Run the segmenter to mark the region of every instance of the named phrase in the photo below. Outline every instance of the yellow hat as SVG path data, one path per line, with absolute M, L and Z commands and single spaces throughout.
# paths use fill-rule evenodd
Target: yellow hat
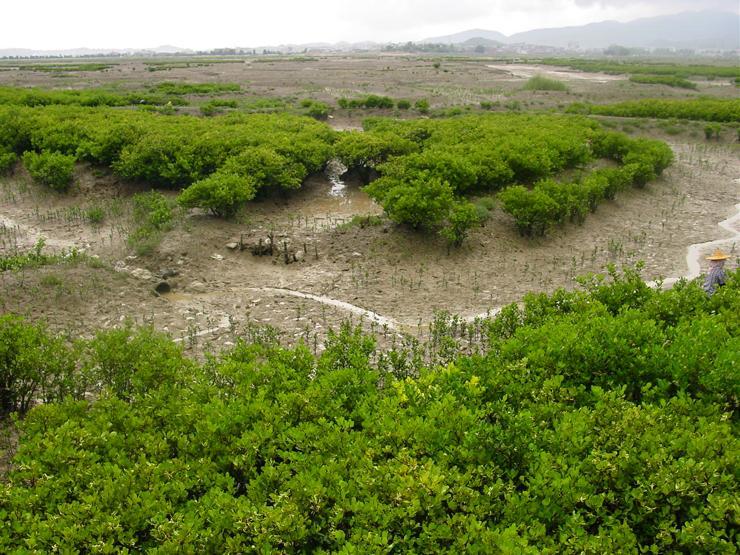
M 721 249 L 717 249 L 714 253 L 709 256 L 706 257 L 707 260 L 714 261 L 718 261 L 725 260 L 730 258 L 730 255 L 724 253 Z

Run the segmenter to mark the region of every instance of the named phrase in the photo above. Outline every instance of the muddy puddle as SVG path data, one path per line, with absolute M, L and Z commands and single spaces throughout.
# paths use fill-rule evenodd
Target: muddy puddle
M 292 229 L 299 228 L 312 231 L 331 229 L 349 221 L 356 215 L 382 214 L 382 208 L 377 204 L 362 190 L 360 180 L 349 174 L 342 174 L 346 170 L 341 164 L 334 167 L 330 166 L 325 173 L 310 176 L 300 189 L 284 199 L 271 199 L 254 203 L 247 208 L 248 218 L 257 224 L 269 227 L 282 227 L 287 221 Z

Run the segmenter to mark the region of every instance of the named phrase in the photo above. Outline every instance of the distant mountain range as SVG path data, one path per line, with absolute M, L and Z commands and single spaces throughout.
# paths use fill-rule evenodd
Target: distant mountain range
M 430 38 L 419 41 L 420 44 L 462 44 L 472 39 L 483 39 L 500 43 L 507 43 L 509 40 L 507 36 L 499 32 L 495 31 L 479 29 L 474 29 L 445 36 Z
M 474 29 L 450 35 L 425 39 L 415 44 L 441 44 L 473 48 L 477 46 L 490 47 L 505 45 L 528 45 L 569 49 L 596 50 L 615 45 L 636 48 L 669 48 L 703 50 L 740 50 L 740 14 L 728 12 L 701 11 L 639 19 L 625 23 L 606 21 L 579 26 L 530 30 L 508 36 L 494 30 Z M 61 50 L 0 49 L 0 57 L 91 56 L 98 54 L 129 55 L 195 54 L 194 50 L 166 45 L 148 49 L 100 49 L 84 48 Z M 257 51 L 265 50 L 285 53 L 318 50 L 324 51 L 381 50 L 385 45 L 371 42 L 341 43 L 318 43 L 257 47 Z M 250 51 L 251 47 L 236 50 Z
M 19 48 L 12 48 L 0 49 L 0 57 L 41 57 L 45 56 L 54 57 L 60 56 L 67 57 L 74 57 L 91 56 L 103 54 L 111 54 L 130 55 L 142 53 L 143 54 L 185 54 L 194 53 L 194 51 L 189 49 L 176 47 L 171 45 L 163 45 L 155 48 L 141 49 L 126 48 L 122 49 L 89 48 L 83 47 L 74 49 L 54 50 L 39 50 Z
M 740 49 L 740 17 L 737 13 L 704 11 L 700 12 L 686 12 L 678 14 L 639 19 L 625 23 L 606 21 L 579 26 L 539 29 L 518 33 L 508 37 L 496 31 L 476 29 L 450 35 L 425 39 L 419 43 L 428 44 L 469 44 L 470 39 L 483 39 L 510 45 L 515 44 L 527 44 L 565 48 L 598 49 L 617 44 L 628 47 L 710 49 L 733 50 Z

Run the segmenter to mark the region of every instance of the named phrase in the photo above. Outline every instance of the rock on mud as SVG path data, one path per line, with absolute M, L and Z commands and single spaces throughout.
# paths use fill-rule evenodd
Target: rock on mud
M 205 284 L 199 281 L 194 281 L 189 284 L 187 288 L 189 292 L 196 293 L 204 293 L 208 290 Z
M 145 269 L 141 268 L 135 268 L 130 271 L 130 274 L 134 277 L 144 280 L 150 280 L 154 277 L 151 272 Z
M 260 239 L 257 243 L 250 246 L 249 249 L 253 255 L 257 256 L 261 256 L 272 255 L 274 251 L 273 248 L 272 241 L 269 237 L 265 239 Z

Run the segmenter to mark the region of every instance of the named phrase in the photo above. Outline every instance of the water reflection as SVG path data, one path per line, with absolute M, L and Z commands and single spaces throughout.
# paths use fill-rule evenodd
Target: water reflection
M 338 160 L 333 158 L 327 165 L 325 171 L 325 175 L 331 184 L 331 188 L 328 194 L 333 197 L 345 197 L 347 192 L 347 184 L 342 180 L 341 176 L 347 172 L 347 167 Z

